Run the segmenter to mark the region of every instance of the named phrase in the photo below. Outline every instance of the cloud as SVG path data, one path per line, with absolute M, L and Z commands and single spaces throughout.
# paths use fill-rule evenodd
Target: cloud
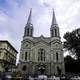
M 34 26 L 34 36 L 40 36 L 42 34 L 45 36 L 50 36 L 50 31 L 52 16 L 52 8 L 54 8 L 57 21 L 58 25 L 59 23 L 61 37 L 63 36 L 65 32 L 69 31 L 73 31 L 72 30 L 79 27 L 80 25 L 80 16 L 79 18 L 80 14 L 79 15 L 80 11 L 80 0 L 68 0 L 70 1 L 66 0 L 3 0 L 5 1 L 1 0 L 0 1 L 0 39 L 5 39 L 9 40 L 18 51 L 19 53 L 20 49 L 20 46 L 22 38 L 24 31 L 25 24 L 27 23 L 27 19 L 29 14 L 29 9 L 31 8 L 33 9 L 32 14 L 32 22 Z

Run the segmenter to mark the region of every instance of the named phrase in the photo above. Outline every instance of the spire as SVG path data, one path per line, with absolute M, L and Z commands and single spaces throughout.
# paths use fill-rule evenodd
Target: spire
M 31 7 L 29 15 L 26 26 L 25 25 L 24 37 L 28 36 L 26 37 L 32 37 L 33 35 L 33 23 L 32 25 L 31 21 L 32 9 Z
M 51 27 L 55 25 L 57 25 L 56 19 L 54 11 L 54 8 L 53 10 L 53 14 L 52 19 L 52 23 Z
M 59 32 L 59 28 L 57 23 L 56 20 L 55 13 L 54 12 L 54 8 L 53 11 L 52 22 L 50 30 L 51 32 L 51 37 L 59 37 L 60 36 Z
M 31 18 L 32 12 L 32 8 L 30 8 L 30 11 L 27 23 L 28 24 L 32 23 L 31 22 Z

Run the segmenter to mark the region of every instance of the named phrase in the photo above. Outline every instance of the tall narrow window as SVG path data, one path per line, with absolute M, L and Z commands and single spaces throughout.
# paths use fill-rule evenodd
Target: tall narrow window
M 55 29 L 55 36 L 57 36 L 57 29 Z
M 25 60 L 27 60 L 28 53 L 26 51 L 25 54 Z
M 45 61 L 45 50 L 43 49 L 39 49 L 38 54 L 38 60 L 41 61 Z
M 53 30 L 51 30 L 51 34 L 53 38 Z
M 58 62 L 58 53 L 56 53 L 56 59 Z
M 32 35 L 32 28 L 31 30 L 31 37 Z
M 29 27 L 27 30 L 27 36 L 29 36 Z

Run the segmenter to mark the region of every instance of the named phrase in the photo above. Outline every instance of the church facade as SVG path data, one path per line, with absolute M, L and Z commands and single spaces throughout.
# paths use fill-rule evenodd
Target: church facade
M 19 61 L 20 61 L 19 65 L 19 69 L 23 74 L 34 75 L 42 74 L 51 75 L 57 74 L 58 75 L 63 74 L 65 73 L 64 64 L 63 49 L 61 40 L 60 36 L 59 29 L 58 25 L 56 21 L 54 10 L 53 10 L 52 25 L 51 23 L 50 33 L 51 31 L 50 35 L 52 36 L 48 37 L 44 37 L 42 34 L 40 37 L 35 37 L 33 36 L 33 32 L 34 28 L 32 23 L 31 20 L 32 10 L 30 10 L 30 12 L 26 26 L 25 25 L 23 40 L 21 42 L 20 57 Z

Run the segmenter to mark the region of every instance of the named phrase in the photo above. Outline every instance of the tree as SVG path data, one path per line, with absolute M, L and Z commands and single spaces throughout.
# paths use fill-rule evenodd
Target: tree
M 68 55 L 64 58 L 65 64 L 65 71 L 71 73 L 75 72 L 74 71 L 74 66 L 75 68 L 74 64 L 75 60 L 70 56 Z
M 65 66 L 65 72 L 68 73 L 80 73 L 80 62 L 77 58 L 77 60 L 73 58 L 69 55 L 68 55 L 64 58 Z
M 64 35 L 65 42 L 64 40 L 63 44 L 64 50 L 70 51 L 69 52 L 69 53 L 76 56 L 76 58 L 80 60 L 80 28 L 76 29 L 71 32 L 66 32 Z

